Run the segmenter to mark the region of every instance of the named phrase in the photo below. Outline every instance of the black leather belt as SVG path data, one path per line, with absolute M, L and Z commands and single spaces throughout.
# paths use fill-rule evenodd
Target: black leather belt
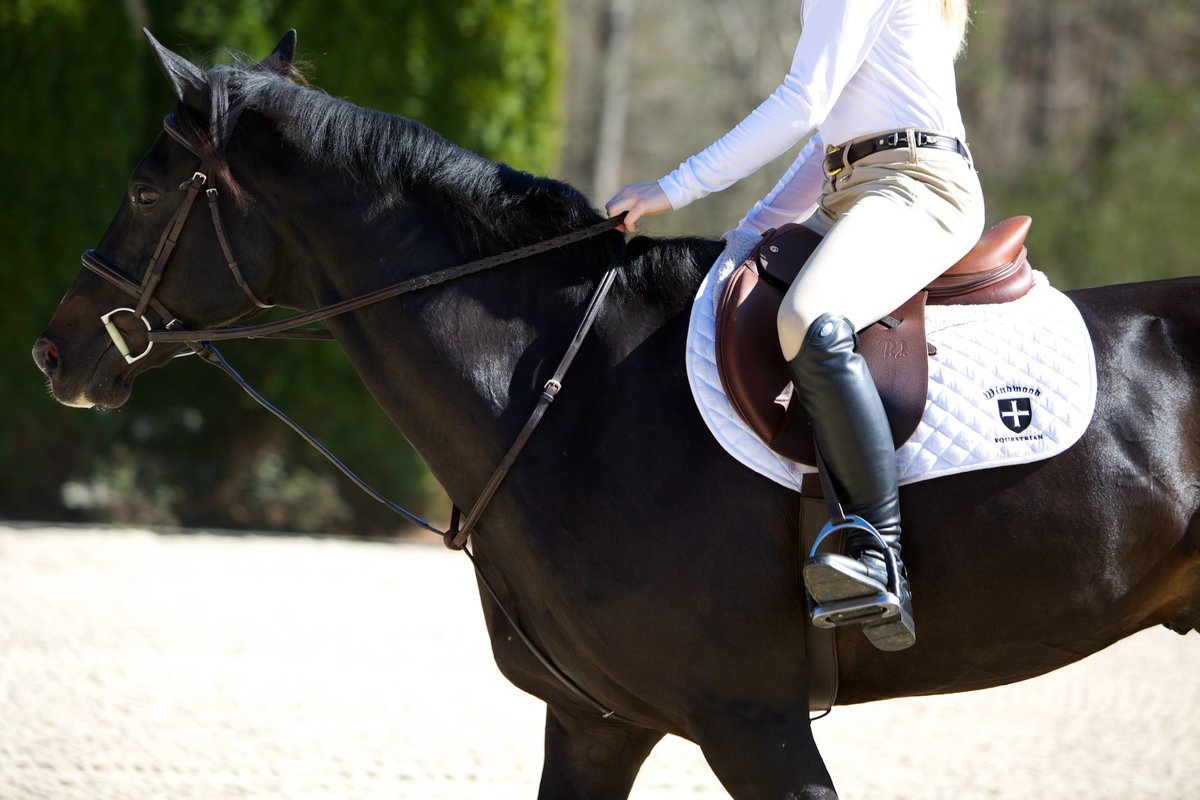
M 836 176 L 848 166 L 867 156 L 884 151 L 909 147 L 908 131 L 904 130 L 880 135 L 845 146 L 830 146 L 824 160 L 824 168 L 827 175 Z M 915 136 L 915 147 L 931 148 L 955 152 L 965 157 L 969 157 L 969 152 L 965 144 L 955 137 L 941 133 L 917 130 L 913 132 Z

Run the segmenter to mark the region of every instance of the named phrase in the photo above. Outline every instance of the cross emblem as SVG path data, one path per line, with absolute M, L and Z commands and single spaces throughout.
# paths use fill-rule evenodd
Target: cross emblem
M 1020 433 L 1028 427 L 1032 419 L 1031 400 L 1027 398 L 1009 398 L 998 400 L 999 413 L 1003 424 L 1013 432 Z

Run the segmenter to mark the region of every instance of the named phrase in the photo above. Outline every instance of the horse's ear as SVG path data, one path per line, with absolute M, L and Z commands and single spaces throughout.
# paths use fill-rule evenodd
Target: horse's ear
M 283 37 L 269 56 L 262 60 L 258 66 L 280 75 L 286 75 L 290 72 L 293 62 L 297 37 L 296 29 L 291 29 Z
M 206 74 L 200 69 L 182 57 L 161 45 L 145 27 L 142 31 L 148 40 L 160 68 L 178 99 L 206 119 L 209 114 L 210 88 Z

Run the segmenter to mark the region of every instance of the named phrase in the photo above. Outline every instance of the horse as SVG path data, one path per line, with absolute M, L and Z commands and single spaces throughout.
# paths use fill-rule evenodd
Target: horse
M 799 495 L 741 466 L 712 439 L 694 405 L 682 359 L 691 298 L 723 243 L 699 238 L 660 239 L 606 230 L 582 240 L 330 318 L 325 322 L 365 385 L 459 508 L 474 504 L 535 406 L 604 274 L 616 276 L 557 398 L 472 530 L 483 610 L 497 665 L 510 682 L 547 703 L 541 798 L 626 798 L 644 758 L 666 733 L 694 741 L 733 798 L 837 798 L 812 734 L 798 538 Z M 202 70 L 149 38 L 178 102 L 173 119 L 133 170 L 126 199 L 96 247 L 96 257 L 154 294 L 136 313 L 108 314 L 131 301 L 91 269 L 81 270 L 33 349 L 56 400 L 69 406 L 115 408 L 128 401 L 135 378 L 188 350 L 184 340 L 147 344 L 145 328 L 191 331 L 247 321 L 268 304 L 305 311 L 604 222 L 605 217 L 575 188 L 485 160 L 409 119 L 367 110 L 290 80 L 296 36 L 291 31 L 267 59 Z M 1100 379 L 1095 416 L 1082 440 L 1052 460 L 944 477 L 903 487 L 904 543 L 920 634 L 914 648 L 896 653 L 877 652 L 854 630 L 840 630 L 840 704 L 981 689 L 1024 679 L 1067 665 L 1151 625 L 1188 633 L 1200 620 L 1200 278 L 1090 288 L 1070 293 L 1093 337 Z M 219 192 L 209 196 L 225 224 L 180 212 L 200 172 Z M 863 731 L 864 761 L 888 757 L 883 732 Z M 129 344 L 123 356 L 98 320 L 103 314 Z M 584 691 L 572 692 L 536 652 Z

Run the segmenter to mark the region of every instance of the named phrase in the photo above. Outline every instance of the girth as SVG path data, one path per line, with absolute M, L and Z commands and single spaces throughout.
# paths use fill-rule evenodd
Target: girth
M 791 403 L 792 381 L 778 344 L 776 320 L 782 297 L 821 239 L 820 235 L 797 223 L 768 232 L 749 259 L 730 276 L 719 301 L 716 318 L 716 364 L 723 388 L 737 413 L 773 451 L 800 463 L 815 464 L 815 456 L 808 419 L 799 403 Z M 935 281 L 878 323 L 859 332 L 859 350 L 865 357 L 891 423 L 894 443 L 898 449 L 914 432 L 922 416 L 927 393 L 929 347 L 925 339 L 925 304 L 974 304 L 1007 302 L 1024 296 L 1032 286 L 1032 273 L 1024 243 L 1032 219 L 1023 216 L 1008 219 L 985 232 L 973 250 Z

